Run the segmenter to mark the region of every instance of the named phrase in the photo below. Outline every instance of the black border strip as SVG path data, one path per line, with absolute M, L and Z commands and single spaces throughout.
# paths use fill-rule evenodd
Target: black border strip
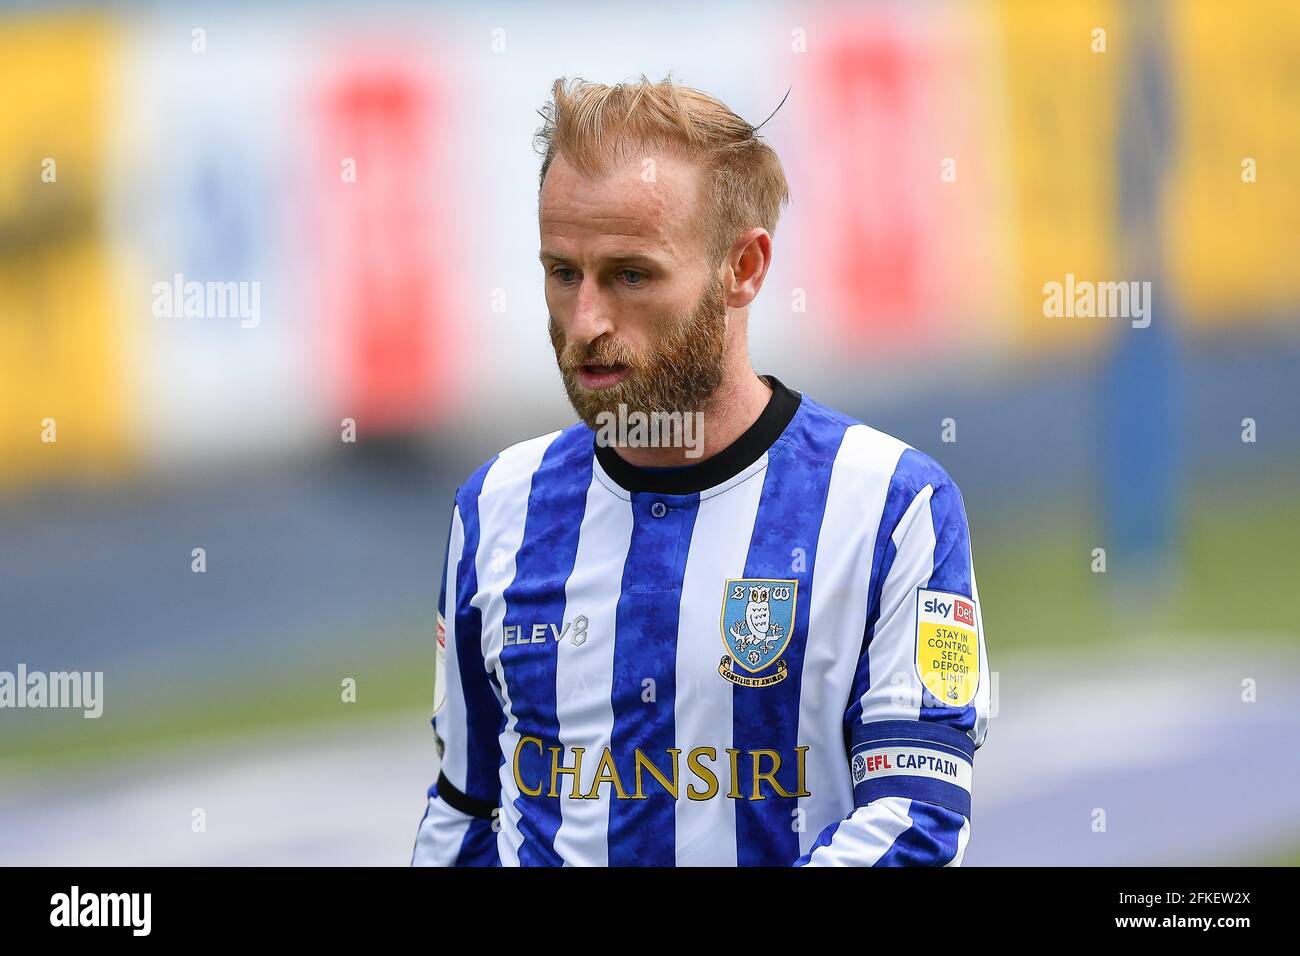
M 494 803 L 469 796 L 454 786 L 441 772 L 436 783 L 436 794 L 452 808 L 468 816 L 485 819 L 491 819 L 494 813 L 499 808 Z
M 695 465 L 666 472 L 643 469 L 625 462 L 612 447 L 595 444 L 595 455 L 607 475 L 626 491 L 680 495 L 697 493 L 719 485 L 738 474 L 760 458 L 778 439 L 793 419 L 802 401 L 801 395 L 787 387 L 773 375 L 763 375 L 773 393 L 759 418 L 734 442 L 721 452 Z

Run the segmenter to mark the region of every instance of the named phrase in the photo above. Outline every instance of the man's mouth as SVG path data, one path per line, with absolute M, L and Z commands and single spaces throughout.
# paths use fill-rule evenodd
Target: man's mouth
M 578 367 L 576 371 L 577 378 L 581 385 L 590 390 L 598 390 L 611 387 L 622 381 L 629 371 L 629 366 L 618 364 L 609 365 L 591 364 L 585 364 Z

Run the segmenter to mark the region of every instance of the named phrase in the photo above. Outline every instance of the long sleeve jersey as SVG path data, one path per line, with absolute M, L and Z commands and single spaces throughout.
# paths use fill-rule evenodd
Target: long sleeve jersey
M 960 865 L 970 835 L 973 756 L 987 734 L 989 675 L 966 516 L 959 490 L 935 461 L 904 443 L 790 390 L 769 375 L 773 395 L 759 419 L 731 447 L 680 470 L 635 468 L 583 423 L 515 445 L 480 467 L 456 492 L 439 603 L 434 729 L 441 765 L 416 836 L 413 865 L 808 865 Z

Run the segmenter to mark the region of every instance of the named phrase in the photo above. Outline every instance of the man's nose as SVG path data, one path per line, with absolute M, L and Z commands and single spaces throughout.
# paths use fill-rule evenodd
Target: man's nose
M 568 336 L 570 340 L 587 344 L 613 330 L 609 307 L 596 282 L 591 277 L 584 277 L 577 294 Z

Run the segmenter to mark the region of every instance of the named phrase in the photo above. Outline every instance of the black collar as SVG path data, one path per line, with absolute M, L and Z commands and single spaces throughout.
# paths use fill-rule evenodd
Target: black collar
M 764 375 L 765 379 L 772 389 L 772 394 L 765 408 L 756 421 L 737 439 L 725 449 L 698 464 L 663 471 L 638 467 L 626 462 L 612 447 L 596 443 L 595 455 L 606 474 L 627 491 L 679 495 L 692 494 L 719 485 L 738 474 L 762 456 L 782 434 L 795 415 L 801 402 L 800 394 L 783 385 L 774 375 Z

